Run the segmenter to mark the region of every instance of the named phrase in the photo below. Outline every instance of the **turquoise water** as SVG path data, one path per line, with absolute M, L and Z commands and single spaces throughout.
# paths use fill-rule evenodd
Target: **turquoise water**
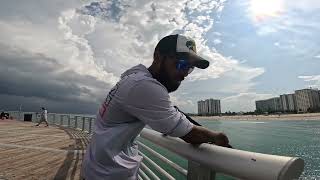
M 199 122 L 210 129 L 225 132 L 228 136 L 230 141 L 234 148 L 244 150 L 277 155 L 301 157 L 305 162 L 305 169 L 300 179 L 320 179 L 320 137 L 319 139 L 320 131 L 320 121 L 280 121 L 278 120 L 272 121 L 222 121 L 203 120 Z M 187 169 L 187 161 L 174 154 L 162 149 L 160 149 L 155 146 L 152 148 L 156 150 L 178 164 Z M 155 158 L 152 159 L 162 166 L 178 179 L 185 179 L 183 176 L 167 167 L 160 161 Z M 218 175 L 217 179 L 224 180 L 231 179 L 233 178 Z M 147 142 L 149 146 L 152 144 Z

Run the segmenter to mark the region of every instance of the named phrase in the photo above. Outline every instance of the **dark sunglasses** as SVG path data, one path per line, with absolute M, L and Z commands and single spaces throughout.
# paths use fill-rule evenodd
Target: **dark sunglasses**
M 176 63 L 176 69 L 180 71 L 188 71 L 188 75 L 189 74 L 194 70 L 194 66 L 190 64 L 188 60 L 180 59 L 178 59 Z

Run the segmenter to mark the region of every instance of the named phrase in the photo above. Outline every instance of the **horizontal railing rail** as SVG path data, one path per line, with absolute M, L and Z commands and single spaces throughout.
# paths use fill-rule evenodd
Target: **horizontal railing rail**
M 167 149 L 187 159 L 197 165 L 211 171 L 213 175 L 216 171 L 217 172 L 232 176 L 237 178 L 251 180 L 281 180 L 298 179 L 302 172 L 304 167 L 304 162 L 302 159 L 295 157 L 289 157 L 265 154 L 251 152 L 226 148 L 209 144 L 203 144 L 196 146 L 186 143 L 180 139 L 162 135 L 162 134 L 146 128 L 141 131 L 141 137 L 150 141 L 155 144 Z M 188 180 L 191 169 L 188 167 Z M 191 173 L 192 174 L 195 176 L 199 177 L 198 173 Z M 192 169 L 197 169 L 194 165 Z
M 226 148 L 209 144 L 193 145 L 186 143 L 180 139 L 162 135 L 162 134 L 152 130 L 145 128 L 141 132 L 140 137 L 149 141 L 156 145 L 166 149 L 188 160 L 188 171 L 149 147 L 141 141 L 138 142 L 139 148 L 139 154 L 143 156 L 144 160 L 138 172 L 138 179 L 148 180 L 151 179 L 160 179 L 160 175 L 166 179 L 176 179 L 163 169 L 160 165 L 155 163 L 153 159 L 145 155 L 142 149 L 161 161 L 179 173 L 188 180 L 198 179 L 205 180 L 210 180 L 215 178 L 216 173 L 222 173 L 239 179 L 256 180 L 285 180 L 298 179 L 302 172 L 304 167 L 304 162 L 302 159 L 295 157 L 289 157 L 265 154 Z M 48 113 L 48 118 L 49 124 L 54 124 L 60 126 L 77 129 L 90 134 L 93 132 L 93 126 L 95 119 L 93 116 Z M 32 121 L 35 122 L 40 119 L 40 115 L 34 112 L 24 112 L 10 111 L 9 115 L 15 119 L 22 120 L 25 114 L 32 114 Z M 152 166 L 153 168 L 148 167 L 145 163 Z M 156 172 L 151 171 L 155 168 Z

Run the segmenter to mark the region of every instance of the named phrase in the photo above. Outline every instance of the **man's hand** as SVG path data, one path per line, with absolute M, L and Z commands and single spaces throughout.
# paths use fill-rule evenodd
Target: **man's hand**
M 220 132 L 216 132 L 211 141 L 210 142 L 210 143 L 214 143 L 216 145 L 226 147 L 230 147 L 228 138 L 224 133 Z
M 229 145 L 229 141 L 227 136 L 223 133 L 222 132 L 218 132 L 212 131 L 204 127 L 200 126 L 193 126 L 192 130 L 186 135 L 180 138 L 187 142 L 193 144 L 209 143 L 213 143 L 219 146 L 222 146 L 231 148 L 233 147 Z

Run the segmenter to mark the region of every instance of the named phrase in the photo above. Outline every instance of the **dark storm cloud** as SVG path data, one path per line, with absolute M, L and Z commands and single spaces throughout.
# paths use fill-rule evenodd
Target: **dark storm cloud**
M 17 49 L 0 44 L 0 94 L 2 97 L 0 104 L 2 108 L 7 109 L 6 106 L 15 107 L 22 102 L 31 110 L 38 109 L 39 105 L 44 104 L 52 107 L 54 111 L 63 110 L 66 112 L 71 111 L 81 111 L 84 113 L 92 113 L 93 109 L 91 107 L 96 107 L 99 102 L 110 87 L 111 86 L 91 76 L 79 74 L 69 69 L 65 68 L 63 64 L 59 64 L 56 60 L 45 56 L 41 54 L 33 54 Z M 17 102 L 18 98 L 21 102 Z

